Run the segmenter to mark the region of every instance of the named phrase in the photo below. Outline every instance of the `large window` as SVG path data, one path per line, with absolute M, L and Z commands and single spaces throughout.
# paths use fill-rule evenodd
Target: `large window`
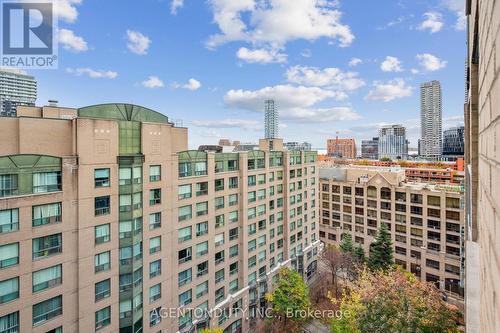
M 32 224 L 34 227 L 49 224 L 57 223 L 61 222 L 62 218 L 61 207 L 61 203 L 51 203 L 53 204 L 48 204 L 36 206 L 33 206 Z
M 179 200 L 191 198 L 192 196 L 192 186 L 191 184 L 187 184 L 185 185 L 179 185 L 178 188 L 178 198 Z
M 110 212 L 110 197 L 108 196 L 103 196 L 101 197 L 96 197 L 95 199 L 95 203 L 94 207 L 95 211 L 95 216 L 108 215 Z
M 11 174 L 9 175 L 0 175 L 0 197 L 5 197 L 14 195 L 18 194 L 18 175 Z
M 33 283 L 32 290 L 34 292 L 36 292 L 51 288 L 60 285 L 62 282 L 62 265 L 57 265 L 37 271 L 32 274 Z
M 104 224 L 95 227 L 95 243 L 96 245 L 111 241 L 110 240 L 110 224 Z
M 159 181 L 161 180 L 161 166 L 159 165 L 153 165 L 151 166 L 150 167 L 150 177 L 149 175 L 150 182 Z
M 182 271 L 178 273 L 178 286 L 180 287 L 192 281 L 192 270 L 190 267 L 189 269 Z
M 208 253 L 208 241 L 207 241 L 200 243 L 196 245 L 196 251 L 197 257 L 200 257 Z
M 156 229 L 161 227 L 161 213 L 159 212 L 151 214 L 150 213 L 149 220 L 149 229 L 152 230 Z
M 17 299 L 19 296 L 19 279 L 20 278 L 17 277 L 9 279 L 8 280 L 0 281 L 0 304 L 6 303 L 13 300 Z
M 17 243 L 11 243 L 13 244 L 1 245 L 0 248 L 0 268 L 5 268 L 19 263 L 19 244 Z
M 62 304 L 62 296 L 58 296 L 51 299 L 41 302 L 37 304 L 33 305 L 33 326 L 40 324 L 62 314 L 63 313 Z
M 186 205 L 188 206 L 179 207 L 178 210 L 178 221 L 182 221 L 187 220 L 192 218 L 192 206 L 190 205 Z
M 17 209 L 8 209 L 6 210 L 1 210 L 0 213 L 0 233 L 5 233 L 15 231 L 19 229 L 19 210 Z
M 191 289 L 190 289 L 185 292 L 181 293 L 179 296 L 179 306 L 184 306 L 190 304 L 192 301 L 192 293 Z
M 179 251 L 178 254 L 178 260 L 179 264 L 189 261 L 192 259 L 192 248 L 190 247 Z
M 154 189 L 150 190 L 150 205 L 156 205 L 161 203 L 161 189 Z
M 178 241 L 181 242 L 187 241 L 191 239 L 192 237 L 192 228 L 190 225 L 189 227 L 185 227 L 178 230 Z
M 0 317 L 0 332 L 5 333 L 18 333 L 20 332 L 19 327 L 19 313 L 17 310 L 16 312 Z
M 61 191 L 61 172 L 58 171 L 54 172 L 49 172 L 33 173 L 33 193 L 41 193 L 57 191 Z
M 104 168 L 102 169 L 95 169 L 94 172 L 94 179 L 95 187 L 109 187 L 110 185 L 110 169 L 108 168 Z
M 161 298 L 161 284 L 157 284 L 149 288 L 149 299 L 150 303 L 152 303 Z
M 161 261 L 160 259 L 150 263 L 150 268 L 149 266 L 150 274 L 150 278 L 157 277 L 155 276 L 161 275 Z
M 95 313 L 95 329 L 96 331 L 101 329 L 111 324 L 111 310 L 110 306 L 108 306 L 96 312 Z
M 196 204 L 196 215 L 198 216 L 202 216 L 208 214 L 208 202 L 201 202 Z
M 110 279 L 106 279 L 95 284 L 95 300 L 96 302 L 102 299 L 109 297 L 111 293 L 111 290 Z
M 57 234 L 51 235 L 33 239 L 33 259 L 37 259 L 47 257 L 52 255 L 57 254 L 62 252 L 62 234 L 61 233 Z
M 196 224 L 196 236 L 199 237 L 208 233 L 208 222 L 203 222 Z
M 109 270 L 111 265 L 110 262 L 110 252 L 108 251 L 106 252 L 100 253 L 96 255 L 95 256 L 95 273 L 97 273 L 103 271 Z
M 157 236 L 150 239 L 149 253 L 152 254 L 161 251 L 161 236 Z

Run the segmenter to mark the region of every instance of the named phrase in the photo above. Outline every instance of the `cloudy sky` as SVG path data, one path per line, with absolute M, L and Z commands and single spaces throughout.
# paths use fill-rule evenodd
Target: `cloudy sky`
M 174 120 L 181 120 L 189 129 L 190 146 L 217 142 L 220 137 L 254 142 L 263 135 L 263 108 L 265 99 L 274 98 L 280 111 L 280 136 L 287 141 L 310 141 L 316 148 L 324 147 L 326 139 L 337 134 L 342 137 L 355 137 L 358 143 L 375 135 L 380 124 L 401 123 L 407 126 L 412 147 L 419 136 L 419 84 L 431 80 L 440 80 L 443 88 L 443 113 L 444 129 L 463 122 L 465 38 L 465 19 L 463 15 L 463 0 L 217 0 L 148 0 L 134 1 L 112 0 L 57 0 L 59 20 L 59 70 L 32 70 L 39 83 L 39 104 L 45 104 L 48 99 L 58 99 L 61 106 L 76 107 L 111 102 L 135 103 L 158 110 Z

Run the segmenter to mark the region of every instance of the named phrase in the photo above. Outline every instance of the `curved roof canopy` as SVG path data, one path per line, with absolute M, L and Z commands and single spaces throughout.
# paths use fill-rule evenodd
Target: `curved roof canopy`
M 138 105 L 119 103 L 112 103 L 108 104 L 102 104 L 85 107 L 78 109 L 78 116 L 81 117 L 87 118 L 110 119 L 126 121 L 151 122 L 158 123 L 168 123 L 168 117 L 156 111 Z

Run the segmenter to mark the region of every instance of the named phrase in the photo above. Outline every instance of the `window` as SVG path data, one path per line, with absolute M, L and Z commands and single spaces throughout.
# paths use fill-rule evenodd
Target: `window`
M 33 227 L 61 222 L 61 203 L 55 203 L 51 204 L 33 206 L 32 213 L 33 214 L 32 219 L 32 223 Z
M 196 224 L 196 236 L 199 237 L 204 235 L 208 233 L 208 222 L 201 222 Z
M 182 221 L 187 220 L 192 218 L 192 206 L 190 205 L 186 206 L 180 207 L 178 209 L 178 221 Z
M 0 233 L 5 233 L 14 231 L 19 230 L 19 210 L 17 209 L 8 209 L 6 210 L 1 210 L 0 213 Z
M 5 333 L 18 333 L 20 332 L 19 327 L 19 312 L 17 311 L 1 317 L 0 318 L 0 332 Z
M 110 212 L 110 197 L 108 196 L 104 196 L 102 197 L 96 197 L 94 206 L 95 212 L 95 216 L 108 215 Z
M 238 221 L 238 211 L 233 211 L 229 213 L 228 216 L 229 223 L 233 223 Z
M 151 262 L 149 266 L 150 276 L 150 278 L 153 278 L 159 275 L 161 275 L 161 260 L 157 260 L 152 262 Z
M 249 176 L 247 177 L 248 185 L 249 186 L 255 186 L 256 184 L 256 176 L 254 175 Z
M 149 312 L 149 323 L 150 327 L 152 327 L 160 323 L 162 318 L 161 317 L 161 307 L 158 307 Z
M 229 257 L 231 258 L 238 255 L 238 245 L 234 245 L 229 248 Z
M 132 301 L 129 299 L 128 299 L 120 302 L 119 307 L 119 318 L 122 319 L 128 318 L 131 317 L 132 313 Z
M 189 248 L 183 249 L 178 252 L 178 260 L 179 264 L 189 261 L 192 259 L 192 249 L 190 246 Z
M 37 304 L 33 305 L 32 311 L 33 315 L 33 326 L 35 326 L 49 320 L 62 314 L 63 313 L 62 304 L 62 296 L 60 295 L 48 300 L 41 302 Z
M 188 269 L 178 273 L 178 286 L 180 287 L 192 281 L 192 269 L 190 268 Z
M 224 244 L 224 233 L 218 233 L 220 234 L 216 234 L 214 239 L 215 243 L 215 245 L 216 247 Z
M 5 268 L 19 263 L 19 244 L 17 243 L 11 243 L 13 244 L 1 245 L 0 248 L 0 268 Z
M 230 196 L 229 194 L 228 201 L 228 205 L 231 206 L 236 205 L 238 202 L 238 194 L 231 194 Z
M 154 189 L 150 190 L 150 205 L 156 205 L 161 203 L 161 189 Z
M 224 287 L 220 287 L 222 288 L 217 289 L 215 293 L 215 302 L 217 303 L 223 299 L 224 299 L 225 295 L 225 292 Z
M 33 260 L 46 257 L 63 252 L 62 251 L 62 235 L 60 232 L 59 234 L 49 235 L 50 236 L 41 237 L 33 239 L 33 244 L 32 242 L 33 250 Z
M 51 288 L 60 285 L 62 282 L 62 265 L 57 265 L 51 267 L 40 270 L 32 273 L 32 291 L 36 292 Z
M 208 281 L 206 281 L 202 283 L 197 285 L 196 288 L 196 297 L 199 298 L 208 293 Z
M 161 179 L 161 166 L 159 165 L 152 165 L 151 167 L 150 165 L 149 178 L 150 182 L 160 181 Z
M 224 179 L 216 179 L 215 182 L 215 191 L 219 191 L 224 190 Z
M 161 213 L 159 212 L 155 212 L 157 213 L 150 214 L 149 219 L 149 230 L 153 230 L 161 227 Z
M 203 276 L 204 275 L 208 273 L 208 260 L 197 265 L 197 277 Z
M 95 273 L 108 270 L 110 269 L 110 250 L 106 252 L 100 253 L 96 255 L 95 256 L 95 263 L 94 261 L 95 269 Z
M 157 284 L 149 288 L 149 299 L 150 303 L 152 303 L 161 298 L 161 284 Z
M 230 264 L 229 269 L 229 275 L 233 275 L 237 273 L 238 271 L 238 262 L 233 262 L 235 263 Z
M 109 297 L 111 293 L 110 279 L 106 279 L 95 284 L 95 302 L 96 302 L 102 299 Z
M 196 216 L 200 216 L 207 215 L 208 213 L 208 202 L 201 202 L 196 204 Z
M 196 183 L 196 196 L 198 197 L 203 195 L 207 195 L 208 193 L 208 182 L 205 182 L 201 183 Z
M 197 257 L 200 257 L 208 253 L 208 241 L 207 241 L 200 243 L 196 245 L 196 251 Z
M 190 304 L 192 301 L 192 292 L 190 288 L 189 290 L 188 290 L 184 292 L 179 295 L 179 306 L 184 306 Z
M 190 225 L 189 227 L 185 227 L 178 230 L 178 241 L 179 243 L 182 242 L 192 239 L 192 228 Z
M 95 169 L 94 172 L 94 179 L 95 187 L 109 187 L 110 185 L 110 169 L 108 168 L 104 168 L 102 169 Z
M 215 263 L 216 265 L 221 263 L 224 262 L 224 250 L 223 250 L 221 251 L 220 251 L 216 253 L 215 254 Z
M 222 196 L 220 197 L 216 197 L 215 200 L 215 208 L 216 210 L 224 208 L 224 197 Z
M 61 174 L 60 170 L 55 172 L 49 172 L 33 173 L 33 193 L 41 193 L 57 191 L 61 191 Z
M 102 309 L 96 312 L 95 313 L 95 329 L 96 331 L 101 329 L 102 328 L 107 326 L 110 325 L 111 321 L 111 310 L 110 306 L 107 307 Z
M 151 238 L 149 244 L 150 244 L 149 249 L 149 253 L 152 254 L 161 251 L 161 236 L 159 236 Z
M 238 238 L 238 228 L 234 228 L 229 230 L 229 241 L 231 241 Z
M 15 195 L 18 193 L 18 175 L 12 174 L 10 175 L 0 175 L 0 197 L 3 197 Z
M 248 203 L 251 203 L 256 201 L 256 191 L 250 191 L 252 192 L 248 192 Z
M 179 185 L 178 188 L 178 199 L 180 200 L 187 199 L 192 197 L 192 188 L 191 184 L 187 184 L 185 185 Z
M 215 227 L 218 228 L 223 227 L 225 223 L 225 218 L 224 214 L 219 215 L 215 216 Z
M 111 241 L 110 240 L 110 224 L 103 224 L 105 225 L 100 225 L 95 227 L 95 245 L 100 244 Z
M 9 279 L 8 280 L 0 281 L 0 304 L 6 303 L 16 299 L 19 297 L 19 279 L 20 278 L 17 277 Z
M 238 177 L 230 177 L 229 180 L 229 189 L 234 189 L 238 187 Z

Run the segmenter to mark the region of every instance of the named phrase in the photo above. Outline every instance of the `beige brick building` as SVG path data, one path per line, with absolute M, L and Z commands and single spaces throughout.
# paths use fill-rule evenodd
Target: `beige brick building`
M 320 169 L 320 239 L 326 243 L 340 244 L 343 233 L 350 233 L 354 242 L 362 245 L 366 255 L 381 223 L 385 223 L 390 231 L 394 247 L 395 262 L 424 280 L 434 282 L 438 288 L 461 295 L 462 291 L 460 287 L 461 271 L 460 257 L 461 253 L 461 233 L 463 229 L 464 214 L 461 205 L 462 196 L 459 186 L 447 185 L 436 185 L 406 182 L 405 170 L 380 167 L 340 166 Z
M 316 191 L 318 180 L 315 152 L 283 151 L 281 139 L 273 142 L 274 151 L 269 151 L 269 141 L 261 140 L 261 150 L 236 153 L 210 153 L 188 150 L 187 129 L 175 127 L 163 114 L 139 106 L 126 104 L 106 104 L 74 109 L 51 107 L 19 107 L 16 118 L 0 118 L 0 332 L 17 332 L 190 332 L 208 326 L 220 326 L 227 332 L 246 332 L 256 320 L 248 319 L 258 307 L 265 306 L 263 297 L 279 267 L 286 265 L 296 268 L 308 279 L 315 271 L 318 246 Z M 201 315 L 207 309 L 213 318 Z M 232 315 L 234 308 L 244 309 Z
M 466 0 L 466 12 L 468 25 L 467 46 L 467 76 L 465 113 L 465 146 L 467 215 L 466 220 L 466 273 L 465 277 L 466 297 L 466 323 L 468 332 L 500 332 L 500 151 L 500 4 L 499 0 Z

